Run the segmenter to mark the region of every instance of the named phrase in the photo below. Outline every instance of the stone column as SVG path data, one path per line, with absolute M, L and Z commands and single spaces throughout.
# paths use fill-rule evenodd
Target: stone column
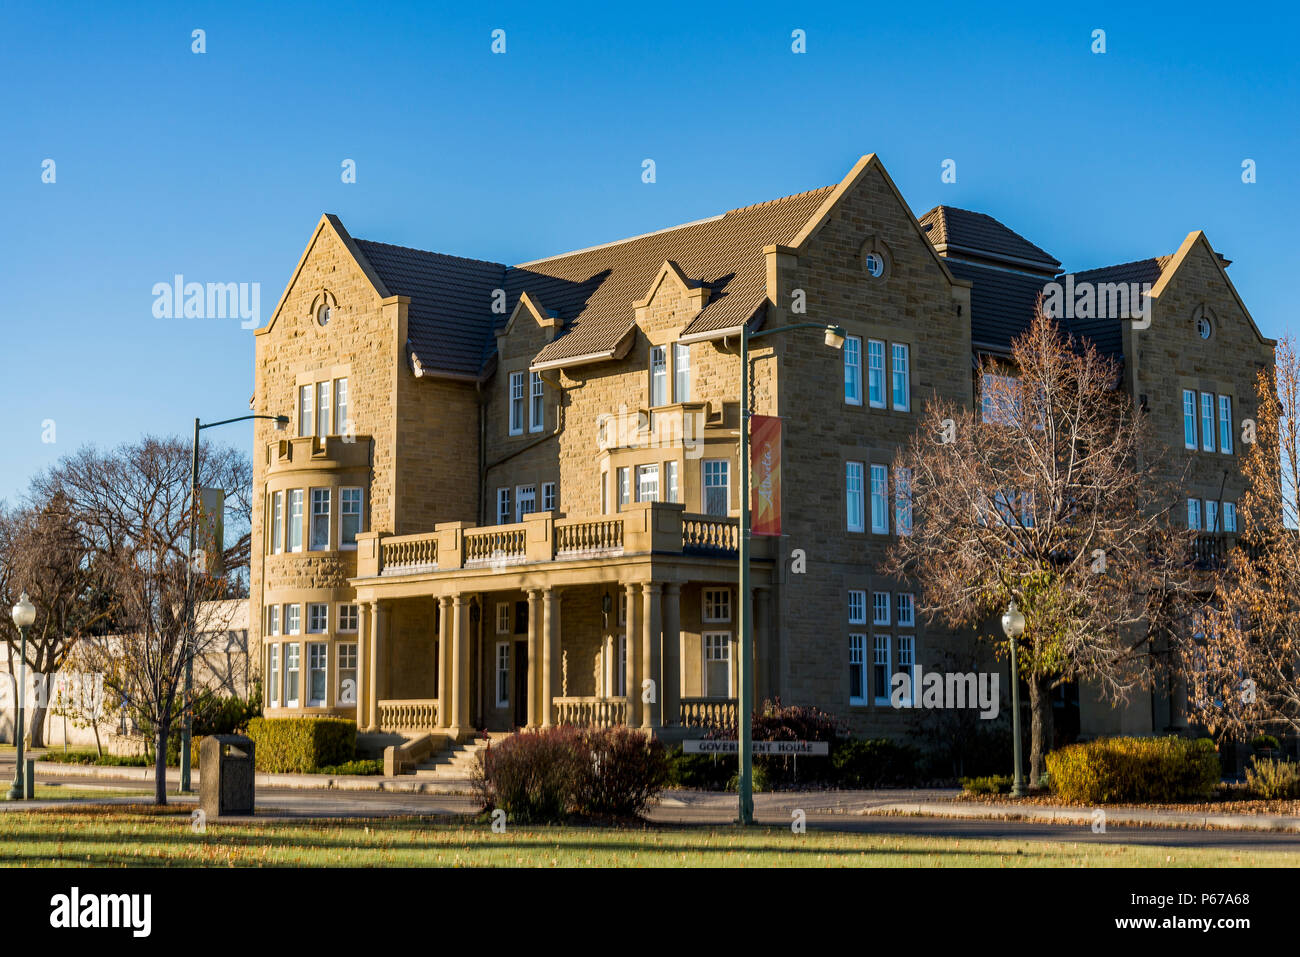
M 451 665 L 448 673 L 451 705 L 450 726 L 453 736 L 459 739 L 459 735 L 469 726 L 468 649 L 468 631 L 469 615 L 464 596 L 458 593 L 451 600 L 452 607 L 451 624 Z
M 373 730 L 379 730 L 379 716 L 378 709 L 379 687 L 380 653 L 382 644 L 380 602 L 375 601 L 370 604 L 370 627 L 371 631 L 368 698 L 369 714 L 368 726 Z
M 664 587 L 663 610 L 663 677 L 661 723 L 665 726 L 680 724 L 680 702 L 682 689 L 680 607 L 681 587 L 680 583 L 666 583 Z
M 451 609 L 452 599 L 448 596 L 443 596 L 438 599 L 438 638 L 435 652 L 437 676 L 436 696 L 437 700 L 437 726 L 443 728 L 450 727 L 453 723 L 453 705 L 451 697 L 451 671 L 450 667 L 452 614 Z
M 370 670 L 368 657 L 371 640 L 369 634 L 371 623 L 369 603 L 358 603 L 358 637 L 356 688 L 356 718 L 359 732 L 369 728 L 369 705 L 368 684 L 370 676 Z
M 552 723 L 553 701 L 555 694 L 555 679 L 558 669 L 556 662 L 559 651 L 558 618 L 558 590 L 548 586 L 542 590 L 543 611 L 542 630 L 542 661 L 541 674 L 542 690 L 539 703 L 541 708 L 541 727 L 550 727 Z
M 645 583 L 642 590 L 644 609 L 642 620 L 642 682 L 650 679 L 653 700 L 643 703 L 641 710 L 641 725 L 643 729 L 656 730 L 661 726 L 663 684 L 661 666 L 662 623 L 661 608 L 662 584 L 655 582 Z M 637 691 L 639 698 L 646 690 L 639 686 Z
M 637 596 L 639 586 L 635 583 L 625 583 L 626 597 L 626 621 L 625 625 L 626 651 L 625 686 L 627 702 L 627 726 L 632 727 L 639 727 L 641 723 L 638 661 L 639 635 L 637 624 L 639 618 Z
M 540 695 L 541 691 L 540 665 L 542 624 L 541 620 L 541 593 L 539 589 L 529 589 L 527 593 L 529 606 L 528 623 L 528 694 L 527 711 L 529 727 L 538 727 L 541 721 Z
M 772 697 L 772 630 L 769 619 L 770 611 L 770 589 L 766 587 L 756 587 L 753 592 L 753 617 L 755 708 L 761 707 L 762 703 Z

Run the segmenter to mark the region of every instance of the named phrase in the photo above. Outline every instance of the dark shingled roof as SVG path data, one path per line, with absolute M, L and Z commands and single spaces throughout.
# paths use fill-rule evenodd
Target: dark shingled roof
M 1062 264 L 1045 251 L 987 214 L 941 205 L 933 208 L 919 218 L 919 223 L 936 248 L 951 247 L 952 254 L 960 256 L 964 252 L 978 252 L 989 258 L 1013 262 L 1020 261 L 1040 264 L 1044 269 L 1054 271 Z
M 766 301 L 765 245 L 788 244 L 810 219 L 834 187 L 820 189 L 733 210 L 716 217 L 513 267 L 358 239 L 357 246 L 393 295 L 409 296 L 409 338 L 412 351 L 422 367 L 457 374 L 480 375 L 495 351 L 495 333 L 504 326 L 524 291 L 563 321 L 561 333 L 535 356 L 537 363 L 612 351 L 635 323 L 633 303 L 643 297 L 664 261 L 673 260 L 692 283 L 709 287 L 708 303 L 686 328 L 685 335 L 731 329 L 752 317 Z M 505 289 L 508 307 L 503 315 L 491 313 L 494 289 Z

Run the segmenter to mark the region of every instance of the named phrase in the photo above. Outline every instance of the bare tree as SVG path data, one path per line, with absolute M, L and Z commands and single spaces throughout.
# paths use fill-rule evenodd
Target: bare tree
M 206 653 L 205 645 L 224 633 L 230 623 L 212 618 L 231 611 L 216 600 L 246 596 L 245 575 L 249 552 L 248 505 L 251 492 L 250 464 L 243 455 L 231 449 L 201 449 L 200 485 L 227 489 L 229 525 L 223 556 L 223 575 L 187 574 L 190 491 L 190 448 L 183 440 L 149 438 L 103 453 L 88 447 L 62 461 L 34 483 L 48 496 L 62 495 L 113 581 L 115 633 L 88 643 L 86 658 L 105 674 L 105 687 L 153 733 L 156 771 L 155 800 L 165 805 L 167 743 L 172 726 L 182 713 L 178 695 L 187 664 Z
M 1216 736 L 1240 739 L 1264 731 L 1300 733 L 1300 537 L 1300 417 L 1300 362 L 1293 340 L 1283 339 L 1275 349 L 1275 369 L 1259 371 L 1256 382 L 1258 408 L 1252 431 L 1245 427 L 1243 469 L 1247 488 L 1239 503 L 1239 536 L 1229 554 L 1228 567 L 1215 579 L 1212 596 L 1200 613 L 1201 624 L 1180 647 L 1181 668 L 1189 686 L 1189 711 Z
M 1026 617 L 1026 631 L 1019 644 L 1018 668 L 1029 689 L 1031 713 L 1031 781 L 1038 782 L 1053 741 L 1052 692 L 1067 681 L 1091 681 L 1111 703 L 1121 703 L 1136 689 L 1151 686 L 1155 671 L 1152 638 L 1167 635 L 1181 615 L 1187 580 L 1187 536 L 1170 522 L 1178 490 L 1159 478 L 1159 453 L 1140 411 L 1119 385 L 1117 365 L 1087 342 L 1068 337 L 1042 312 L 1041 301 L 1033 324 L 1013 342 L 1009 361 L 982 360 L 979 370 L 980 401 L 976 410 L 943 400 L 928 404 L 920 427 L 894 460 L 896 483 L 904 495 L 908 485 L 916 520 L 910 534 L 899 536 L 890 552 L 890 572 L 917 580 L 924 614 L 954 627 L 979 627 L 1002 655 L 1009 649 L 997 618 L 1013 597 Z

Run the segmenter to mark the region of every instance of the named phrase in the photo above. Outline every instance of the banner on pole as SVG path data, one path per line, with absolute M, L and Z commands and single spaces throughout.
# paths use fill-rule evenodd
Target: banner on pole
M 782 421 L 778 416 L 751 415 L 751 535 L 781 536 L 781 455 Z
M 217 488 L 200 488 L 198 499 L 197 535 L 193 557 L 195 571 L 219 577 L 224 574 L 224 490 Z

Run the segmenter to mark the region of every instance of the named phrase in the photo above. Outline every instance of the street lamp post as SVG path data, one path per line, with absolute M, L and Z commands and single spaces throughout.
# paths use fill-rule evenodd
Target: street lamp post
M 201 430 L 249 420 L 264 419 L 274 421 L 277 430 L 283 430 L 289 423 L 289 417 L 257 414 L 243 416 L 202 425 L 197 417 L 194 421 L 191 466 L 191 492 L 186 571 L 187 632 L 186 637 L 184 691 L 182 722 L 182 737 L 180 753 L 180 793 L 191 793 L 191 762 L 190 758 L 192 723 L 193 671 L 194 632 L 197 624 L 195 603 L 193 599 L 193 578 L 197 531 L 199 479 L 199 439 Z
M 1022 750 L 1020 730 L 1020 716 L 1018 687 L 1019 681 L 1016 652 L 1016 640 L 1024 633 L 1026 621 L 1024 614 L 1019 610 L 1016 601 L 1012 598 L 1006 611 L 1002 617 L 1002 626 L 1010 642 L 1010 668 L 1012 695 L 1012 706 L 1014 771 L 1012 796 L 1023 797 L 1026 793 L 1022 773 Z
M 16 693 L 17 699 L 15 732 L 16 754 L 16 764 L 14 781 L 8 795 L 8 800 L 21 800 L 24 795 L 24 751 L 25 717 L 24 713 L 25 687 L 25 663 L 27 630 L 35 621 L 35 608 L 24 589 L 19 599 L 12 609 L 12 619 L 21 636 L 20 647 L 19 672 Z
M 749 472 L 749 373 L 748 362 L 749 340 L 807 327 L 824 330 L 826 345 L 836 349 L 843 348 L 844 332 L 839 326 L 805 322 L 750 333 L 746 322 L 740 328 L 741 391 L 740 398 L 740 487 L 742 492 L 738 549 L 739 573 L 739 631 L 741 644 L 739 665 L 738 738 L 739 767 L 738 782 L 739 805 L 738 824 L 745 825 L 753 824 L 752 768 L 753 656 L 752 646 L 751 587 L 749 571 L 749 554 L 751 495 Z

